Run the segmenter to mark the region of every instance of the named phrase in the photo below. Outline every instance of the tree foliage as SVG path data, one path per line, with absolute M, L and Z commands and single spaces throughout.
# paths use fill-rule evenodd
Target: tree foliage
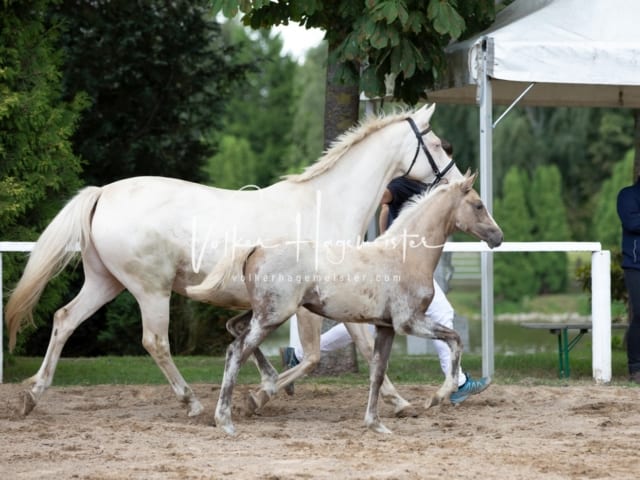
M 291 133 L 291 145 L 288 152 L 289 158 L 286 163 L 287 173 L 297 172 L 318 159 L 322 153 L 324 144 L 323 125 L 323 112 L 324 108 L 327 53 L 327 44 L 323 41 L 320 45 L 308 51 L 304 65 L 300 67 L 294 80 L 295 100 L 293 122 Z
M 29 183 L 22 190 L 26 197 L 16 202 L 26 212 L 37 212 L 37 217 L 24 219 L 24 223 L 39 232 L 61 207 L 55 201 L 58 188 L 60 197 L 67 199 L 79 185 L 80 162 L 77 157 L 64 158 L 65 153 L 78 152 L 84 159 L 84 180 L 89 183 L 104 184 L 116 179 L 139 175 L 162 175 L 194 180 L 203 178 L 202 165 L 215 150 L 215 144 L 202 140 L 209 131 L 220 127 L 224 105 L 233 87 L 248 68 L 225 43 L 205 1 L 141 2 L 103 2 L 67 0 L 50 5 L 45 1 L 9 4 L 14 10 L 5 13 L 2 45 L 8 59 L 13 49 L 22 48 L 15 63 L 26 71 L 10 78 L 26 91 L 28 84 L 41 88 L 24 103 L 16 97 L 11 99 L 24 112 L 50 103 L 50 109 L 41 108 L 41 117 L 29 127 L 24 139 L 15 134 L 7 140 L 15 143 L 19 140 L 33 151 L 7 152 L 18 159 L 20 175 L 30 174 Z M 140 318 L 138 307 L 125 297 L 113 304 L 113 311 L 104 308 L 78 329 L 65 347 L 65 354 L 86 355 L 125 352 L 128 347 L 112 338 L 134 338 L 138 351 Z M 224 332 L 223 320 L 204 307 L 194 306 L 180 296 L 172 299 L 173 314 L 172 325 L 181 326 L 204 316 L 214 319 L 208 325 L 211 332 Z M 39 305 L 49 317 L 79 290 L 82 280 L 78 274 L 73 285 L 64 284 L 64 294 L 51 301 L 45 296 Z M 42 352 L 49 336 L 49 328 L 38 329 L 25 345 L 34 352 Z M 6 117 L 26 127 L 31 123 L 31 115 L 14 115 L 6 105 Z M 174 333 L 171 348 L 177 353 L 192 340 Z M 40 23 L 11 25 L 11 13 L 21 21 L 30 15 Z M 81 119 L 77 114 L 83 101 L 88 108 Z M 11 185 L 20 193 L 20 184 L 14 181 Z M 12 233 L 11 239 L 33 239 L 21 237 Z M 35 146 L 41 151 L 38 158 Z
M 55 46 L 62 27 L 57 22 L 47 26 L 45 12 L 49 3 L 45 0 L 29 1 L 5 1 L 0 8 L 0 229 L 2 240 L 23 241 L 35 240 L 39 233 L 67 199 L 79 186 L 80 159 L 73 153 L 70 139 L 82 110 L 87 104 L 84 95 L 77 95 L 65 102 L 62 97 L 62 82 L 60 73 L 63 57 Z M 45 291 L 35 315 L 36 324 L 41 324 L 54 305 L 60 304 L 65 292 L 63 277 L 55 280 Z M 3 273 L 5 285 L 14 285 L 22 272 L 26 258 L 24 254 L 3 255 Z
M 532 234 L 532 241 L 570 241 L 570 236 L 566 211 L 562 197 L 562 179 L 558 168 L 554 165 L 539 165 L 534 172 L 529 193 L 529 205 L 534 227 Z M 568 279 L 568 260 L 566 252 L 549 252 L 547 253 L 537 253 L 532 256 L 535 273 L 540 284 L 538 293 L 559 293 L 566 290 Z
M 634 152 L 630 150 L 625 157 L 614 166 L 611 177 L 603 182 L 595 203 L 595 209 L 593 214 L 592 235 L 593 239 L 602 243 L 603 248 L 608 249 L 620 249 L 621 245 L 621 227 L 620 220 L 617 213 L 617 196 L 619 191 L 623 188 L 633 183 Z
M 255 29 L 296 21 L 308 28 L 316 27 L 325 30 L 331 56 L 330 64 L 340 65 L 336 75 L 346 83 L 361 81 L 362 90 L 370 97 L 384 95 L 386 91 L 385 81 L 390 74 L 392 79 L 394 95 L 412 104 L 416 103 L 423 95 L 426 87 L 438 79 L 445 71 L 444 48 L 450 41 L 488 26 L 495 16 L 495 2 L 491 0 L 480 0 L 472 2 L 460 2 L 453 0 L 391 0 L 355 2 L 347 0 L 318 1 L 314 0 L 291 0 L 276 2 L 261 0 L 246 2 L 235 0 L 213 0 L 214 11 L 221 11 L 227 16 L 234 16 L 240 11 L 244 14 L 243 21 Z
M 30 2 L 6 2 L 2 8 L 0 40 L 0 160 L 0 223 L 4 236 L 17 240 L 33 239 L 33 233 L 47 221 L 63 199 L 79 186 L 80 161 L 74 154 L 69 139 L 87 99 L 80 94 L 66 102 L 62 100 L 62 87 L 59 69 L 62 63 L 61 53 L 55 49 L 55 42 L 60 32 L 60 24 L 55 24 L 46 29 L 43 11 L 47 2 L 43 0 Z M 23 228 L 27 223 L 32 229 Z
M 88 92 L 92 104 L 74 135 L 74 148 L 87 162 L 84 171 L 86 183 L 102 185 L 117 179 L 140 175 L 163 175 L 198 181 L 203 179 L 201 167 L 214 151 L 214 145 L 202 140 L 208 132 L 219 127 L 224 103 L 237 79 L 244 73 L 245 67 L 231 62 L 231 52 L 221 38 L 219 26 L 209 12 L 207 1 L 178 0 L 171 2 L 96 2 L 89 0 L 64 0 L 56 10 L 55 17 L 63 19 L 69 26 L 61 42 L 68 58 L 64 71 L 66 89 L 68 96 L 80 91 Z
M 512 241 L 531 241 L 534 225 L 527 203 L 526 187 L 529 183 L 526 172 L 515 166 L 510 168 L 504 178 L 503 196 L 494 202 L 494 217 L 503 230 L 505 240 Z M 531 297 L 537 293 L 539 286 L 539 282 L 536 277 L 530 253 L 513 252 L 515 253 L 501 253 L 494 256 L 494 288 L 497 296 L 507 300 L 518 301 L 524 297 Z
M 555 165 L 560 170 L 563 205 L 570 214 L 568 218 L 570 233 L 568 239 L 579 241 L 594 240 L 590 237 L 596 198 L 604 180 L 611 176 L 614 165 L 621 160 L 633 145 L 633 117 L 629 110 L 621 109 L 553 108 L 526 107 L 513 109 L 495 128 L 493 138 L 493 163 L 494 197 L 499 199 L 504 193 L 503 186 L 506 173 L 511 166 L 517 166 L 533 178 L 537 167 L 543 165 Z M 434 130 L 453 143 L 456 161 L 463 168 L 478 168 L 478 108 L 473 106 L 447 105 L 439 104 L 434 118 Z M 501 109 L 496 109 L 494 116 L 501 114 Z
M 554 165 L 541 165 L 536 168 L 532 177 L 520 167 L 514 166 L 507 171 L 502 188 L 503 194 L 495 203 L 494 216 L 502 228 L 508 241 L 569 241 L 570 237 L 566 211 L 562 199 L 562 184 L 559 169 Z M 565 252 L 529 253 L 503 253 L 496 255 L 494 260 L 495 274 L 495 289 L 498 296 L 507 300 L 518 301 L 523 297 L 547 293 L 558 293 L 566 290 L 568 279 L 568 260 Z
M 267 31 L 255 32 L 251 37 L 245 28 L 233 21 L 228 21 L 224 27 L 225 37 L 234 45 L 239 59 L 244 63 L 252 65 L 252 71 L 247 75 L 246 84 L 236 90 L 228 98 L 222 117 L 225 125 L 218 131 L 212 131 L 209 138 L 220 145 L 220 151 L 208 160 L 206 170 L 211 184 L 228 188 L 237 188 L 250 184 L 263 187 L 273 183 L 288 170 L 288 162 L 291 156 L 289 151 L 294 142 L 291 137 L 298 94 L 294 84 L 299 66 L 291 57 L 282 55 L 282 41 L 280 37 L 272 36 Z

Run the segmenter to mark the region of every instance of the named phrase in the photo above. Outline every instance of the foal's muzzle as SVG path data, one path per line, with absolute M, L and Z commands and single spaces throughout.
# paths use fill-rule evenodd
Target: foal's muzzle
M 485 241 L 488 245 L 492 249 L 497 247 L 501 245 L 503 241 L 503 232 L 500 230 L 494 230 L 490 232 L 489 233 Z

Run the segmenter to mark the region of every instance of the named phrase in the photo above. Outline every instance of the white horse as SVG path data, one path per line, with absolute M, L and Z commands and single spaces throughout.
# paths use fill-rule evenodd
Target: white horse
M 376 325 L 376 338 L 370 377 L 371 386 L 365 420 L 366 426 L 380 433 L 391 433 L 380 421 L 377 411 L 377 403 L 380 387 L 385 374 L 395 332 L 444 340 L 452 350 L 452 364 L 444 382 L 427 407 L 438 404 L 456 390 L 457 384 L 452 373 L 458 371 L 462 347 L 459 335 L 453 330 L 433 321 L 424 314 L 433 297 L 433 274 L 447 237 L 458 229 L 485 241 L 492 248 L 502 243 L 503 233 L 486 209 L 476 191 L 472 188 L 476 175 L 434 189 L 433 193 L 424 195 L 403 211 L 386 233 L 374 241 L 355 246 L 283 241 L 277 245 L 249 247 L 242 254 L 226 257 L 205 279 L 201 285 L 187 288 L 188 295 L 203 301 L 233 283 L 244 283 L 249 293 L 253 315 L 249 326 L 228 348 L 224 375 L 215 415 L 217 425 L 230 434 L 236 433 L 231 418 L 232 391 L 241 365 L 266 336 L 283 323 L 301 306 L 337 321 L 371 323 Z
M 461 178 L 461 173 L 442 149 L 440 139 L 430 130 L 429 123 L 435 108 L 434 104 L 417 110 L 371 119 L 346 133 L 314 164 L 298 175 L 293 175 L 263 190 L 233 191 L 212 188 L 175 179 L 155 177 L 139 177 L 122 180 L 102 187 L 88 187 L 79 192 L 55 217 L 39 238 L 21 278 L 7 304 L 5 317 L 8 328 L 10 349 L 15 346 L 17 331 L 31 319 L 32 311 L 48 281 L 68 264 L 79 244 L 85 276 L 84 284 L 77 296 L 54 314 L 52 334 L 42 365 L 36 374 L 26 381 L 31 387 L 23 393 L 23 415 L 30 413 L 50 385 L 65 342 L 82 322 L 126 288 L 139 303 L 143 326 L 143 345 L 165 375 L 179 400 L 188 406 L 188 416 L 199 415 L 203 407 L 176 367 L 171 356 L 168 336 L 170 291 L 186 295 L 186 287 L 199 284 L 225 254 L 243 245 L 256 245 L 269 238 L 278 237 L 355 241 L 363 235 L 391 178 L 403 175 L 435 184 L 446 175 L 447 179 Z M 313 369 L 319 360 L 319 338 L 322 318 L 302 310 L 297 314 L 301 320 L 300 337 L 306 353 L 304 361 L 295 369 L 286 372 L 278 386 L 285 385 Z M 227 307 L 248 308 L 249 301 L 244 284 L 219 291 L 209 299 L 210 303 Z M 263 387 L 253 399 L 258 408 L 277 390 L 273 382 L 274 368 L 256 351 Z M 385 379 L 382 394 L 400 416 L 411 411 L 411 405 L 399 395 L 391 383 Z M 348 328 L 361 353 L 369 360 L 373 342 L 365 327 L 350 324 Z

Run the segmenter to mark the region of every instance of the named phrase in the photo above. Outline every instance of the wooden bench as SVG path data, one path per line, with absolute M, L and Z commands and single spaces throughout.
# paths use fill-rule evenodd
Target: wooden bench
M 521 325 L 526 328 L 537 329 L 544 329 L 557 336 L 559 365 L 559 378 L 569 378 L 570 372 L 569 353 L 579 341 L 592 327 L 591 323 L 548 323 L 522 323 Z M 628 324 L 613 323 L 611 329 L 626 329 Z M 575 330 L 578 332 L 576 336 L 569 340 L 569 330 Z

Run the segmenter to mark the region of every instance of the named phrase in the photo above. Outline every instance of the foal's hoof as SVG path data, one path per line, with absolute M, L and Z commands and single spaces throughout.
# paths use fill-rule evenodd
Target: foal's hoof
M 23 416 L 27 416 L 36 406 L 36 401 L 31 391 L 23 391 L 21 394 L 22 403 L 22 407 L 19 413 Z
M 288 396 L 293 396 L 295 393 L 295 385 L 293 382 L 287 385 L 283 388 L 285 392 Z
M 202 413 L 204 409 L 202 405 L 198 400 L 193 400 L 195 401 L 190 402 L 190 407 L 188 413 L 188 417 L 194 417 L 198 416 Z
M 394 412 L 395 417 L 398 418 L 414 418 L 419 416 L 419 412 L 417 410 L 413 405 L 409 404 L 399 410 Z
M 254 414 L 267 403 L 273 395 L 269 395 L 265 390 L 261 389 L 256 392 L 249 392 L 246 399 L 246 406 L 249 414 Z
M 249 392 L 245 398 L 246 416 L 250 416 L 255 414 L 259 408 L 258 399 L 253 392 Z
M 441 404 L 443 400 L 444 399 L 437 395 L 433 395 L 435 396 L 432 396 L 431 400 L 426 403 L 425 404 L 425 409 L 428 409 Z

